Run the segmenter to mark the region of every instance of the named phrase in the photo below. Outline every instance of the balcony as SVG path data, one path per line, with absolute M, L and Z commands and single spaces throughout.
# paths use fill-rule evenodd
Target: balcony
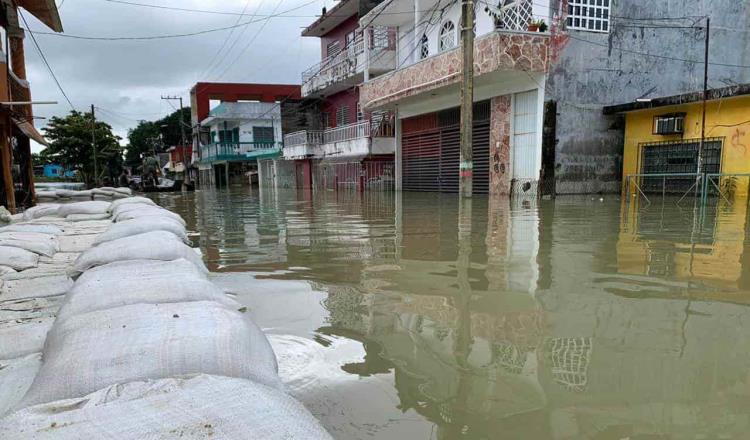
M 327 57 L 302 73 L 302 97 L 309 97 L 319 95 L 324 91 L 328 94 L 336 93 L 358 84 L 364 81 L 366 69 L 368 74 L 378 75 L 394 69 L 396 64 L 396 29 L 388 27 L 369 28 L 366 32 L 358 32 L 356 40 L 336 55 Z
M 220 161 L 239 161 L 254 160 L 261 157 L 277 155 L 281 150 L 281 144 L 276 142 L 234 142 L 232 143 L 213 143 L 206 145 L 202 145 L 199 150 L 199 161 L 203 163 L 208 163 Z
M 548 64 L 549 34 L 503 29 L 498 29 L 475 39 L 474 58 L 475 87 L 488 87 L 510 80 L 509 72 L 517 73 L 520 78 L 546 71 Z M 403 68 L 385 74 L 364 83 L 360 88 L 360 101 L 364 109 L 369 110 L 388 107 L 404 99 L 430 92 L 451 85 L 459 84 L 461 78 L 462 62 L 461 49 L 459 47 L 430 57 Z
M 284 137 L 284 147 L 283 154 L 285 159 L 299 159 L 350 158 L 363 157 L 374 154 L 392 154 L 395 150 L 394 125 L 392 118 L 384 118 L 362 121 L 324 130 L 313 130 L 301 131 L 289 134 Z

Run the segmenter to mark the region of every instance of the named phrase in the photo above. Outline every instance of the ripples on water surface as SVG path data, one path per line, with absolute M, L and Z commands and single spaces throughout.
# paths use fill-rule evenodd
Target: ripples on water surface
M 159 202 L 185 217 L 220 285 L 238 294 L 260 325 L 270 334 L 279 359 L 281 373 L 290 389 L 337 438 L 532 439 L 705 439 L 750 437 L 750 312 L 750 254 L 747 248 L 747 202 L 709 208 L 704 216 L 695 215 L 692 207 L 675 208 L 674 200 L 640 209 L 622 204 L 617 198 L 584 197 L 520 203 L 475 198 L 469 208 L 459 206 L 455 195 L 423 194 L 274 194 L 239 189 L 159 195 Z

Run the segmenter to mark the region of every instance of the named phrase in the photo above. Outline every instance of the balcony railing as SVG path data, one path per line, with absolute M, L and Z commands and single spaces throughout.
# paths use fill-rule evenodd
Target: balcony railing
M 397 35 L 395 28 L 385 27 L 373 27 L 364 32 L 358 31 L 355 40 L 349 44 L 336 54 L 328 56 L 302 73 L 302 81 L 303 95 L 307 94 L 348 78 L 365 70 L 365 50 L 370 50 L 370 59 L 380 59 L 383 52 L 388 51 L 395 52 Z
M 393 137 L 395 133 L 393 119 L 387 115 L 369 120 L 361 121 L 345 125 L 324 130 L 307 130 L 295 132 L 284 136 L 284 147 L 293 147 L 303 145 L 311 145 L 309 146 L 335 143 L 364 138 L 377 137 Z
M 275 142 L 234 142 L 226 143 L 214 143 L 206 145 L 202 145 L 199 150 L 201 161 L 230 160 L 238 160 L 246 157 L 246 153 L 261 150 L 269 150 L 282 147 L 281 143 Z

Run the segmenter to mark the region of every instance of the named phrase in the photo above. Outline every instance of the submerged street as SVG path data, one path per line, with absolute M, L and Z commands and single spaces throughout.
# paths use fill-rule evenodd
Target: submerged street
M 155 195 L 157 203 L 181 215 L 202 253 L 216 283 L 236 296 L 271 339 L 285 384 L 335 438 L 525 438 L 741 438 L 748 427 L 747 405 L 750 401 L 748 335 L 750 328 L 750 260 L 747 250 L 747 201 L 707 207 L 703 216 L 688 201 L 679 206 L 671 199 L 642 206 L 624 204 L 615 196 L 562 197 L 535 202 L 473 197 L 470 210 L 459 206 L 456 195 L 431 193 L 279 192 L 239 188 Z

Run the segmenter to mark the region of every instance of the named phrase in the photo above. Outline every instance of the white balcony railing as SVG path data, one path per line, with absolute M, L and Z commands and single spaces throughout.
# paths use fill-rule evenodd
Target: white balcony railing
M 293 147 L 303 145 L 309 145 L 311 146 L 341 142 L 363 138 L 376 137 L 394 137 L 393 120 L 389 115 L 383 115 L 371 120 L 361 121 L 323 130 L 304 130 L 288 134 L 284 136 L 284 147 Z

